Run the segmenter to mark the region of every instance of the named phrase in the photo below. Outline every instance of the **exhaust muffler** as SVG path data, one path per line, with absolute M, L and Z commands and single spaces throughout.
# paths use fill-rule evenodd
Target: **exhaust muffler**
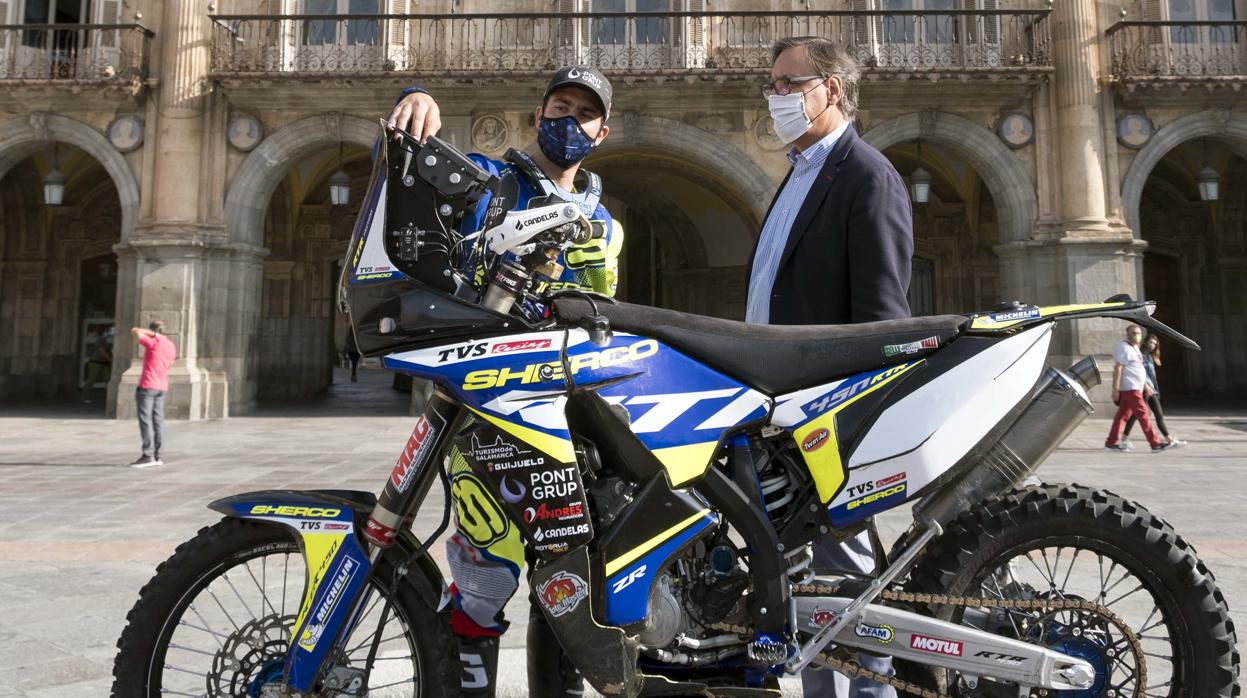
M 1094 358 L 1087 356 L 1065 371 L 1049 368 L 1036 385 L 1029 402 L 1015 421 L 983 456 L 951 485 L 933 493 L 915 506 L 914 515 L 918 521 L 943 526 L 969 507 L 987 498 L 1012 488 L 1028 478 L 1082 421 L 1094 411 L 1087 392 L 1100 383 L 1100 374 Z

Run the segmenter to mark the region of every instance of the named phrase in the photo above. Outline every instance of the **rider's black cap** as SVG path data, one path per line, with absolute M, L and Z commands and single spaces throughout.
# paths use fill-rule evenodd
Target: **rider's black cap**
M 555 89 L 568 86 L 576 86 L 588 90 L 597 97 L 601 104 L 604 116 L 608 118 L 610 113 L 613 90 L 610 82 L 603 74 L 594 68 L 587 66 L 571 66 L 559 70 L 552 78 L 543 96 L 543 103 Z

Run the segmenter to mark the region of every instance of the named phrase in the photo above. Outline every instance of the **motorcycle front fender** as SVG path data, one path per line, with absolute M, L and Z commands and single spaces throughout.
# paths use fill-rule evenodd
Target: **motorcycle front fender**
M 234 495 L 212 502 L 208 507 L 227 516 L 287 527 L 296 537 L 303 552 L 308 573 L 307 584 L 292 635 L 293 641 L 286 658 L 284 678 L 293 689 L 305 693 L 312 690 L 330 650 L 350 628 L 353 614 L 373 567 L 359 533 L 376 503 L 375 496 L 368 492 L 343 490 L 267 490 Z M 409 531 L 405 531 L 385 553 L 405 573 L 403 578 L 433 610 L 440 610 L 449 598 L 440 570 L 427 554 L 413 558 L 419 544 Z M 397 579 L 378 580 L 384 586 L 396 583 Z

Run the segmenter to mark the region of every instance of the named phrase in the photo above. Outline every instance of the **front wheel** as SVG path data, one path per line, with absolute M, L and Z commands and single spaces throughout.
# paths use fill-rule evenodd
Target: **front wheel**
M 925 552 L 910 577 L 909 591 L 974 598 L 1089 601 L 1113 612 L 1137 636 L 1143 662 L 1123 651 L 1110 624 L 1092 614 L 1003 610 L 984 607 L 938 606 L 930 609 L 939 619 L 972 625 L 1005 636 L 1039 644 L 1089 660 L 1100 675 L 1093 690 L 1054 692 L 1067 698 L 1230 698 L 1239 695 L 1239 662 L 1234 628 L 1224 599 L 1210 571 L 1171 526 L 1142 507 L 1106 491 L 1074 486 L 1045 485 L 1026 488 L 988 501 L 962 514 Z M 898 674 L 953 696 L 1017 697 L 1019 688 L 898 662 Z
M 112 690 L 113 698 L 154 698 L 158 696 L 206 696 L 257 697 L 270 694 L 280 682 L 284 660 L 307 580 L 306 566 L 297 540 L 283 527 L 226 518 L 180 546 L 142 590 L 119 641 Z M 387 698 L 442 698 L 457 681 L 445 681 L 450 667 L 457 671 L 453 653 L 456 646 L 447 624 L 405 584 L 392 593 L 377 581 L 394 579 L 393 569 L 383 558 L 369 582 L 369 600 L 359 622 L 338 656 L 331 657 L 333 678 L 356 678 L 367 672 L 367 685 L 341 694 L 337 690 L 320 692 L 314 696 L 363 695 Z M 369 672 L 365 665 L 378 631 L 382 639 Z

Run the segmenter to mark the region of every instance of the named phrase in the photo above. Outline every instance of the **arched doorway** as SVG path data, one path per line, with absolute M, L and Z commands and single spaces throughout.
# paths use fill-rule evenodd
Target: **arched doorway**
M 1138 205 L 1138 235 L 1148 243 L 1142 269 L 1146 297 L 1157 302 L 1156 317 L 1197 340 L 1205 350 L 1196 352 L 1162 349 L 1161 388 L 1166 394 L 1239 395 L 1247 388 L 1247 355 L 1242 349 L 1247 341 L 1247 218 L 1247 159 L 1235 150 L 1236 143 L 1210 136 L 1188 140 L 1167 151 L 1154 165 L 1144 183 Z M 1216 198 L 1208 186 L 1215 180 Z M 1201 192 L 1201 177 L 1206 183 Z
M 263 401 L 288 401 L 324 396 L 334 382 L 334 369 L 345 344 L 346 324 L 334 301 L 338 274 L 365 192 L 372 167 L 368 151 L 357 147 L 345 150 L 340 163 L 337 149 L 310 154 L 295 163 L 274 192 L 265 217 L 264 245 L 269 251 L 264 261 L 260 323 L 262 328 L 258 345 L 258 400 Z M 347 203 L 336 205 L 331 201 L 330 179 L 340 169 L 348 174 L 350 185 Z
M 746 264 L 760 225 L 752 206 L 726 184 L 688 162 L 642 150 L 618 150 L 594 157 L 586 166 L 602 175 L 606 206 L 623 225 L 625 232 L 618 297 L 625 301 L 726 318 L 743 319 L 747 289 Z
M 115 371 L 125 369 L 125 364 L 114 360 L 117 349 L 128 354 L 129 334 L 118 335 L 118 264 L 113 248 L 122 238 L 123 216 L 118 189 L 98 159 L 73 145 L 49 142 L 10 166 L 0 180 L 0 324 L 7 330 L 0 334 L 0 402 L 48 401 L 93 403 L 103 414 L 107 387 Z M 47 198 L 55 195 L 47 190 L 58 176 L 63 178 L 60 203 Z
M 913 315 L 962 313 L 989 308 L 1001 301 L 999 261 L 993 250 L 1000 237 L 996 202 L 982 177 L 968 161 L 946 146 L 939 144 L 915 140 L 890 146 L 883 151 L 910 187 L 915 246 L 909 298 Z M 926 203 L 912 199 L 914 174 L 920 167 L 930 178 Z

